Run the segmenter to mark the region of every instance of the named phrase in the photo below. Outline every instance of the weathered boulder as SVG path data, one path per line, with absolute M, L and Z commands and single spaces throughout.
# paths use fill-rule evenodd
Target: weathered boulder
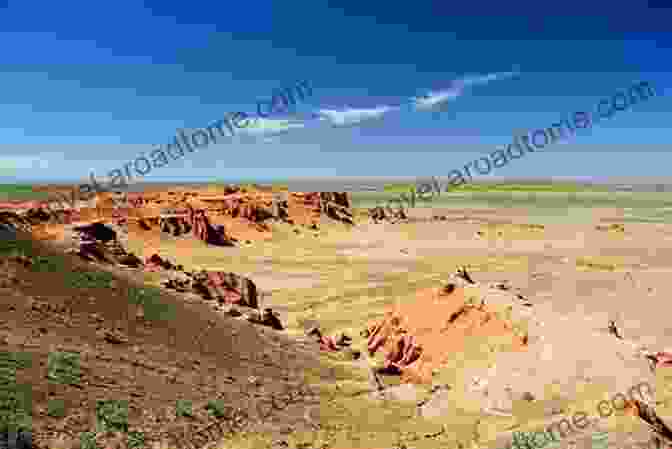
M 160 222 L 161 232 L 173 234 L 171 235 L 176 236 L 180 236 L 189 233 L 192 229 L 192 225 L 186 218 L 182 217 L 161 217 Z
M 173 265 L 171 262 L 166 259 L 161 258 L 158 254 L 152 254 L 150 257 L 146 258 L 144 265 L 145 267 L 145 271 L 150 271 L 171 270 L 176 270 L 177 266 Z
M 234 304 L 254 308 L 258 308 L 258 294 L 256 286 L 250 279 L 238 275 L 234 273 L 214 271 L 200 271 L 192 274 L 192 287 L 193 291 L 199 294 L 205 299 L 214 299 L 221 303 Z
M 475 303 L 465 295 L 466 286 L 450 284 L 441 289 L 431 289 L 420 291 L 415 302 L 401 303 L 387 313 L 385 317 L 368 328 L 364 334 L 368 336 L 368 350 L 370 355 L 384 348 L 386 352 L 383 370 L 390 373 L 401 374 L 403 381 L 417 383 L 426 383 L 431 381 L 432 371 L 464 348 L 467 338 L 496 338 L 506 342 L 514 350 L 524 350 L 528 343 L 527 335 L 518 335 L 514 330 L 511 322 L 501 318 L 485 302 Z
M 80 226 L 73 228 L 72 239 L 73 247 L 77 248 L 76 253 L 88 260 L 105 263 L 132 266 L 139 266 L 142 262 L 132 254 L 129 254 L 117 238 L 117 232 L 109 226 L 100 222 L 96 222 L 91 224 Z
M 41 208 L 30 208 L 23 216 L 32 224 L 38 224 L 46 222 L 49 222 L 53 220 L 53 215 L 48 213 L 45 209 Z
M 84 237 L 89 238 L 95 240 L 99 240 L 103 242 L 106 242 L 117 239 L 117 233 L 111 228 L 100 222 L 96 222 L 91 224 L 80 226 L 73 228 L 73 232 L 74 231 L 80 234 Z
M 380 207 L 381 206 L 377 206 L 369 209 L 368 212 L 369 217 L 376 222 L 380 220 L 385 220 L 387 217 L 384 208 Z
M 407 220 L 408 217 L 405 211 L 400 207 L 397 211 L 392 211 L 389 207 L 387 210 L 380 206 L 378 206 L 369 209 L 368 212 L 369 217 L 376 223 L 379 221 L 383 221 L 394 222 L 401 220 Z
M 353 221 L 351 205 L 347 192 L 320 192 L 319 197 L 320 205 L 320 209 L 322 213 L 335 220 L 341 221 L 346 223 L 353 224 Z
M 32 227 L 30 221 L 23 216 L 13 212 L 5 211 L 0 211 L 0 224 L 4 224 L 7 229 L 16 231 L 17 230 L 29 233 Z
M 215 227 L 211 225 L 207 216 L 204 210 L 196 210 L 189 206 L 189 221 L 193 230 L 194 236 L 208 244 L 220 246 L 234 246 L 233 239 L 229 236 L 227 234 L 223 225 Z

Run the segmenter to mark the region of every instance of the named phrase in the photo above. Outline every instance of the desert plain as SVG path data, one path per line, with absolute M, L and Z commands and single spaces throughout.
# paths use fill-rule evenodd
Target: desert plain
M 244 218 L 210 217 L 235 237 L 233 245 L 211 245 L 198 238 L 142 229 L 126 215 L 124 246 L 144 262 L 153 254 L 181 265 L 184 272 L 211 271 L 230 272 L 253 281 L 259 296 L 256 309 L 272 309 L 284 328 L 280 331 L 235 316 L 228 301 L 208 301 L 164 288 L 169 271 L 134 269 L 82 259 L 65 250 L 73 227 L 50 224 L 53 239 L 28 238 L 32 245 L 18 245 L 28 257 L 59 258 L 61 266 L 48 270 L 33 270 L 35 261 L 23 265 L 15 251 L 4 252 L 0 350 L 34 354 L 32 367 L 17 371 L 17 382 L 32 386 L 33 442 L 41 447 L 82 445 L 77 433 L 96 426 L 95 400 L 124 399 L 129 403 L 129 427 L 155 437 L 168 427 L 187 446 L 200 422 L 209 423 L 207 415 L 174 418 L 175 400 L 187 400 L 200 407 L 217 397 L 230 407 L 249 410 L 240 429 L 203 440 L 203 445 L 225 448 L 502 448 L 510 446 L 513 432 L 531 432 L 583 411 L 592 424 L 542 447 L 594 447 L 595 433 L 608 434 L 608 448 L 650 447 L 653 433 L 633 409 L 628 393 L 643 381 L 656 390 L 638 399 L 652 405 L 664 422 L 670 408 L 670 368 L 653 359 L 671 346 L 672 332 L 667 326 L 667 282 L 672 272 L 672 224 L 629 219 L 628 208 L 617 202 L 564 200 L 553 193 L 499 198 L 487 205 L 455 199 L 415 205 L 403 220 L 371 220 L 368 213 L 373 201 L 392 194 L 350 193 L 352 224 L 325 216 L 292 220 L 263 219 L 260 225 Z M 58 350 L 82 355 L 80 385 L 56 385 L 47 381 L 50 354 Z M 133 289 L 152 288 L 172 312 L 171 317 L 150 323 L 124 301 Z M 114 279 L 103 288 L 60 285 L 64 270 L 106 272 Z M 300 383 L 308 389 L 265 417 L 258 406 L 276 395 L 286 395 Z M 598 404 L 623 392 L 629 400 L 608 416 L 600 418 Z M 323 336 L 349 335 L 349 344 L 336 346 L 318 342 L 309 331 L 318 327 Z M 66 407 L 61 417 L 49 413 L 49 403 L 60 398 Z M 150 438 L 152 444 L 177 449 L 178 443 Z M 547 201 L 555 202 L 554 214 L 540 213 Z M 389 332 L 377 347 L 373 342 L 377 333 Z M 115 342 L 111 330 L 123 334 Z M 662 200 L 649 208 L 666 207 Z

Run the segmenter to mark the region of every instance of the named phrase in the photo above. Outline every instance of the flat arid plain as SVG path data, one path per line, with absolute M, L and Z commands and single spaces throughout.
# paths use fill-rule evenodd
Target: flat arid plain
M 672 444 L 666 435 L 672 374 L 667 361 L 672 332 L 669 327 L 667 283 L 672 276 L 672 227 L 664 218 L 669 205 L 662 194 L 535 186 L 443 194 L 434 202 L 418 203 L 402 218 L 379 217 L 370 209 L 399 193 L 394 191 L 302 195 L 258 186 L 192 188 L 163 186 L 125 198 L 118 215 L 109 196 L 97 198 L 97 205 L 65 219 L 54 211 L 43 214 L 4 204 L 0 346 L 9 361 L 32 360 L 16 369 L 15 382 L 33 391 L 23 413 L 13 412 L 37 447 L 158 447 L 283 448 L 509 448 L 514 432 L 534 432 L 585 412 L 590 425 L 568 431 L 556 425 L 553 441 L 529 447 L 595 447 L 596 435 L 607 435 L 608 448 L 660 447 Z M 77 382 L 57 382 L 52 366 L 63 353 L 75 353 Z M 200 431 L 224 420 L 237 425 L 226 431 Z M 113 239 L 94 226 L 97 221 L 116 231 Z M 114 417 L 104 417 L 105 405 L 95 401 L 111 401 Z M 78 225 L 88 234 L 73 244 Z M 189 403 L 192 411 L 180 415 L 178 404 Z M 203 271 L 217 274 L 197 281 Z

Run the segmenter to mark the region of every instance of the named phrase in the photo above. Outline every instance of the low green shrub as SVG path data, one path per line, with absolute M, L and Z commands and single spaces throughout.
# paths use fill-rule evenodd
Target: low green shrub
M 142 287 L 144 288 L 131 287 L 129 290 L 129 301 L 135 305 L 141 305 L 144 310 L 144 316 L 146 320 L 161 321 L 170 321 L 176 319 L 176 313 L 175 306 L 161 301 L 162 291 L 155 287 Z
M 47 376 L 49 380 L 64 385 L 78 385 L 81 381 L 80 358 L 80 354 L 68 352 L 53 352 L 49 354 L 48 359 Z
M 124 400 L 98 400 L 96 406 L 96 424 L 98 432 L 128 432 L 128 401 Z

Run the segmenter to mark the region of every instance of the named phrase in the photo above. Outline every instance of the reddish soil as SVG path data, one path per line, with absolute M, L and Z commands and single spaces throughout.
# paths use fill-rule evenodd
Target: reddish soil
M 226 405 L 235 404 L 248 412 L 247 426 L 253 429 L 260 421 L 258 404 L 272 395 L 282 395 L 291 390 L 293 406 L 267 420 L 295 429 L 308 425 L 303 417 L 308 403 L 319 404 L 318 397 L 308 398 L 305 392 L 297 393 L 302 374 L 311 369 L 320 370 L 315 348 L 301 346 L 279 332 L 212 313 L 204 303 L 189 304 L 167 292 L 162 293 L 160 300 L 174 311 L 172 320 L 151 321 L 138 314 L 139 308 L 129 303 L 130 289 L 137 287 L 123 275 L 116 273 L 112 286 L 75 288 L 69 284 L 69 273 L 80 271 L 97 271 L 95 267 L 40 242 L 32 242 L 31 256 L 55 256 L 64 261 L 58 269 L 50 271 L 34 271 L 19 260 L 3 257 L 0 262 L 0 351 L 31 353 L 33 367 L 17 371 L 17 383 L 31 386 L 33 439 L 37 447 L 54 447 L 47 443 L 59 433 L 77 440 L 81 432 L 95 430 L 95 402 L 104 399 L 127 400 L 129 408 L 129 430 L 143 430 L 148 443 L 165 438 L 167 432 L 177 436 L 215 420 L 202 408 L 209 400 L 222 399 Z M 47 378 L 49 355 L 58 350 L 79 353 L 81 358 L 81 379 L 77 384 L 61 385 Z M 193 401 L 194 418 L 176 418 L 174 411 L 177 398 Z M 48 402 L 54 398 L 65 401 L 65 417 L 47 415 Z M 119 338 L 109 339 L 110 331 Z
M 475 306 L 466 304 L 464 290 L 455 286 L 451 293 L 449 289 L 432 289 L 419 292 L 415 302 L 398 304 L 383 320 L 369 327 L 369 350 L 372 354 L 382 348 L 386 353 L 386 367 L 400 371 L 403 382 L 422 383 L 431 383 L 432 370 L 464 350 L 466 340 L 470 337 L 506 337 L 514 350 L 525 350 L 527 346 L 527 339 L 514 334 L 510 324 L 498 318 L 483 305 Z

